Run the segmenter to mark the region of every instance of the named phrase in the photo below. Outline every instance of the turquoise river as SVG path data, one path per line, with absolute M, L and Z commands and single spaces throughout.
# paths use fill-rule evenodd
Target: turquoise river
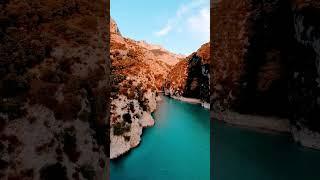
M 210 128 L 209 111 L 204 109 L 199 105 L 195 105 L 182 102 L 166 97 L 162 97 L 163 101 L 159 105 L 153 116 L 156 122 L 154 126 L 143 130 L 142 140 L 139 146 L 133 149 L 128 153 L 117 159 L 111 160 L 110 169 L 110 179 L 113 180 L 199 180 L 210 180 Z
M 212 179 L 215 180 L 320 180 L 320 151 L 302 147 L 295 143 L 292 138 L 288 135 L 272 134 L 260 133 L 256 131 L 231 126 L 214 120 L 211 124 L 212 149 L 211 164 Z
M 163 97 L 163 101 L 159 105 L 158 109 L 152 114 L 156 121 L 155 126 L 143 130 L 142 140 L 139 146 L 131 150 L 130 152 L 115 160 L 111 160 L 110 169 L 110 180 L 209 180 L 211 171 L 211 180 L 320 180 L 320 151 L 304 148 L 296 144 L 289 135 L 272 134 L 268 134 L 229 125 L 216 121 L 212 121 L 211 126 L 211 147 L 212 153 L 210 157 L 210 128 L 209 111 L 204 109 L 198 105 L 194 105 Z

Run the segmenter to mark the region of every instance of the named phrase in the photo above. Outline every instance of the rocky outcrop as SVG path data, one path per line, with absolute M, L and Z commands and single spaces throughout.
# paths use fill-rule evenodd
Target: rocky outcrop
M 315 1 L 293 0 L 260 1 L 244 0 L 240 3 L 229 0 L 216 2 L 212 10 L 213 40 L 213 62 L 212 66 L 213 72 L 211 95 L 212 110 L 215 118 L 226 117 L 226 112 L 235 112 L 244 115 L 255 115 L 267 117 L 276 117 L 273 119 L 289 119 L 292 133 L 296 140 L 309 147 L 319 147 L 318 142 L 313 138 L 306 137 L 318 137 L 320 126 L 318 119 L 319 113 L 318 93 L 319 89 L 318 81 L 319 77 L 318 67 L 319 47 L 319 24 L 316 20 L 320 13 L 319 3 Z
M 145 42 L 137 41 L 127 38 L 122 37 L 118 32 L 116 25 L 111 25 L 111 47 L 110 54 L 112 66 L 111 79 L 111 86 L 112 90 L 111 95 L 111 110 L 110 133 L 110 159 L 116 158 L 140 144 L 142 131 L 144 127 L 153 126 L 155 122 L 151 115 L 152 112 L 156 109 L 157 103 L 160 99 L 158 93 L 162 88 L 165 78 L 171 67 L 167 62 L 168 60 L 166 57 L 170 56 L 173 60 L 172 64 L 179 61 L 176 55 L 165 50 L 160 50 L 167 55 L 158 55 L 152 51 L 156 49 L 154 45 L 150 45 Z
M 209 90 L 209 84 L 210 74 L 209 70 L 210 66 L 210 44 L 206 43 L 196 52 L 192 54 L 185 59 L 176 64 L 173 68 L 169 73 L 165 82 L 164 90 L 166 95 L 178 97 L 183 97 L 200 99 L 207 108 L 209 106 L 204 103 L 208 103 L 210 99 Z
M 121 36 L 121 33 L 116 23 L 113 19 L 110 19 L 110 33 L 115 34 Z
M 74 1 L 63 0 L 47 1 L 37 1 L 27 0 L 21 1 L 11 0 L 0 2 L 0 54 L 1 58 L 0 67 L 0 179 L 101 179 L 104 173 L 108 155 L 107 138 L 108 102 L 109 82 L 107 78 L 109 67 L 106 63 L 108 57 L 106 44 L 109 34 L 105 27 L 107 20 L 105 16 L 105 5 L 99 1 L 78 0 Z

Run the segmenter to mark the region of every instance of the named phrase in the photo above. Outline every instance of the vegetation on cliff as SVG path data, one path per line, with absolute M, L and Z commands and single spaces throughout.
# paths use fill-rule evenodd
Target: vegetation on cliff
M 172 96 L 181 96 L 200 99 L 206 102 L 210 102 L 209 88 L 210 70 L 209 72 L 210 66 L 210 43 L 205 43 L 197 52 L 193 53 L 186 58 L 175 65 L 169 73 L 166 79 L 164 87 L 166 93 Z
M 1 145 L 0 158 L 1 162 L 0 179 L 69 179 L 102 178 L 103 173 L 109 151 L 107 145 L 108 96 L 109 88 L 107 75 L 109 68 L 106 63 L 107 51 L 106 42 L 109 35 L 105 27 L 107 20 L 105 16 L 105 5 L 100 1 L 72 0 L 42 0 L 38 1 L 26 0 L 22 1 L 14 0 L 0 1 L 0 53 L 1 57 L 0 66 L 0 131 Z M 84 165 L 88 168 L 78 169 Z
M 153 125 L 154 121 L 151 114 L 156 108 L 159 97 L 158 92 L 162 89 L 164 81 L 171 67 L 168 63 L 168 59 L 173 64 L 179 61 L 179 56 L 169 52 L 158 46 L 151 45 L 143 41 L 136 41 L 122 36 L 118 27 L 115 21 L 111 20 L 110 28 L 111 36 L 110 43 L 111 75 L 111 107 L 110 130 L 110 148 L 111 158 L 115 158 L 128 151 L 139 144 L 142 132 L 142 128 Z

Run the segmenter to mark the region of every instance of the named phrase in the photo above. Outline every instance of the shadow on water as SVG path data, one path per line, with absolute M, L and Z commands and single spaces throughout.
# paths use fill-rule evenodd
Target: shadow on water
M 211 134 L 212 138 L 212 153 L 211 160 L 212 164 L 211 171 L 213 175 L 213 179 L 236 180 L 271 180 L 307 180 L 320 179 L 320 172 L 318 168 L 318 165 L 320 161 L 320 151 L 304 148 L 295 143 L 291 137 L 287 135 L 271 134 L 266 134 L 240 128 L 233 127 L 217 121 L 212 122 L 212 130 Z

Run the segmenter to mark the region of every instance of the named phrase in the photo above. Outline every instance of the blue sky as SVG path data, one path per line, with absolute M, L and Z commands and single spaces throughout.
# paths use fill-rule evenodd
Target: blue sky
M 123 36 L 137 40 L 144 40 L 150 43 L 160 45 L 172 52 L 188 55 L 197 50 L 203 44 L 210 41 L 210 19 L 210 0 L 111 0 L 110 11 L 111 17 L 116 21 Z

